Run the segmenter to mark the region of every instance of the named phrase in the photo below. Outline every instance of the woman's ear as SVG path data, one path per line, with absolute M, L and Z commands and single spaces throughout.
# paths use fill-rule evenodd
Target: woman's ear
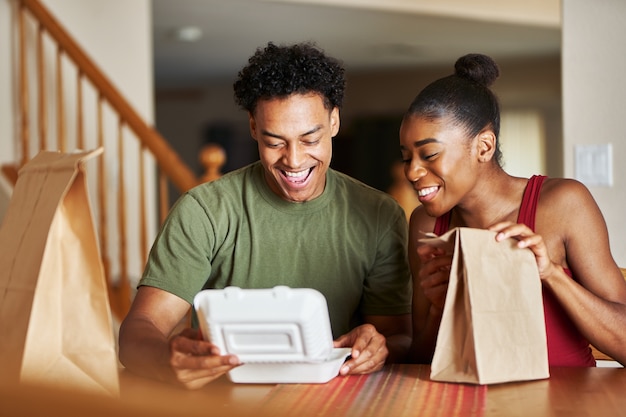
M 487 162 L 491 160 L 496 150 L 497 143 L 497 139 L 493 131 L 489 129 L 480 132 L 478 136 L 477 147 L 478 145 L 478 157 L 480 162 Z

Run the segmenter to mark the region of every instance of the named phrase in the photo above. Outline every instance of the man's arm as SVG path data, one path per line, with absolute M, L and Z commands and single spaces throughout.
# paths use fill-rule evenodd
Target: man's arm
M 189 309 L 189 304 L 182 299 L 170 293 L 153 287 L 140 286 L 128 315 L 121 324 L 119 336 L 119 357 L 121 362 L 128 370 L 140 375 L 161 380 L 173 382 L 175 377 L 170 364 L 169 339 L 172 332 L 184 317 Z
M 121 325 L 119 339 L 119 359 L 129 371 L 140 375 L 173 383 L 181 384 L 190 389 L 196 389 L 219 377 L 240 363 L 235 355 L 221 355 L 218 348 L 210 342 L 202 340 L 198 331 L 191 329 L 185 329 L 179 334 L 172 337 L 172 333 L 184 317 L 189 309 L 189 304 L 184 300 L 168 292 L 153 287 L 141 286 L 138 291 L 128 315 Z

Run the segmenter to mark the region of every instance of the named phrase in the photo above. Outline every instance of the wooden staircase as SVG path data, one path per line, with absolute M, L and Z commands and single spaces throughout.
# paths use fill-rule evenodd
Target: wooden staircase
M 181 193 L 203 181 L 194 175 L 160 134 L 146 122 L 87 54 L 49 11 L 37 0 L 19 0 L 16 15 L 18 69 L 13 77 L 19 88 L 19 124 L 16 128 L 18 147 L 21 151 L 21 160 L 2 166 L 2 173 L 13 185 L 17 179 L 18 170 L 41 150 L 58 150 L 66 153 L 78 149 L 104 148 L 103 156 L 95 163 L 98 167 L 88 170 L 92 200 L 113 316 L 120 320 L 126 315 L 132 299 L 129 265 L 130 259 L 143 268 L 151 242 L 151 236 L 169 210 L 168 184 L 172 183 Z M 70 118 L 76 123 L 70 135 L 67 123 Z

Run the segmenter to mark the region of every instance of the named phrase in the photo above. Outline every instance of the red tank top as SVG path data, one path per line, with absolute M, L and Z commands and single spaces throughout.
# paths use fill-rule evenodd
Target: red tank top
M 595 366 L 595 362 L 588 342 L 581 334 L 551 292 L 543 290 L 543 297 L 548 349 L 549 366 Z M 542 185 L 546 177 L 534 175 L 529 180 L 523 196 L 517 221 L 526 225 L 534 231 L 536 210 Z M 448 212 L 436 219 L 434 233 L 439 236 L 449 230 L 451 212 Z M 570 269 L 565 269 L 566 274 L 572 277 Z

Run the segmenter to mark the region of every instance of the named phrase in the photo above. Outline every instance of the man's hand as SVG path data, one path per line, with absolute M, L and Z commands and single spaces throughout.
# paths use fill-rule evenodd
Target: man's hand
M 376 330 L 374 326 L 370 324 L 365 324 L 355 328 L 348 333 L 338 338 L 334 343 L 334 348 L 347 347 L 352 347 L 351 358 L 345 362 L 340 371 L 340 375 L 357 374 L 365 374 L 379 371 L 383 366 L 389 353 L 386 344 L 386 338 Z
M 188 389 L 197 389 L 218 378 L 235 367 L 240 365 L 239 359 L 234 355 L 220 355 L 220 351 L 218 347 L 211 343 L 202 339 L 199 331 L 194 329 L 189 328 L 184 330 L 170 340 L 170 364 L 175 374 L 177 380 Z

